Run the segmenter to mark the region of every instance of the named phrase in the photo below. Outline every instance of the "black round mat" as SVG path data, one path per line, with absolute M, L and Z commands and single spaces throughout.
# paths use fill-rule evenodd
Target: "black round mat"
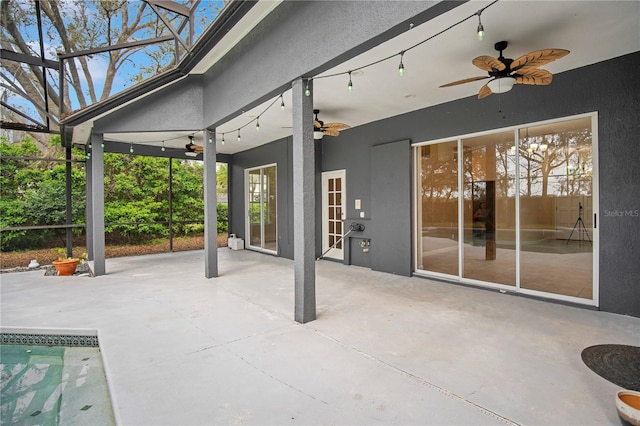
M 582 360 L 589 368 L 602 377 L 611 382 L 619 386 L 628 390 L 640 391 L 640 347 L 624 345 L 609 344 L 588 347 L 581 352 Z

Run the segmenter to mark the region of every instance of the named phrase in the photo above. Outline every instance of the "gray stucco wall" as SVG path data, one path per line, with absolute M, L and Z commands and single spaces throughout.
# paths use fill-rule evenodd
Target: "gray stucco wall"
M 330 7 L 323 1 L 284 1 L 277 7 L 217 63 L 202 75 L 191 75 L 113 112 L 95 122 L 94 133 L 111 132 L 194 130 L 212 128 L 290 88 L 292 81 L 302 76 L 314 76 L 408 30 L 410 22 L 419 25 L 465 2 L 433 0 L 395 2 L 377 1 L 332 1 Z
M 631 72 L 640 62 L 640 52 L 619 58 L 557 75 L 550 86 L 518 86 L 502 97 L 502 113 L 498 113 L 498 96 L 492 96 L 482 100 L 473 97 L 413 112 L 349 130 L 334 138 L 325 138 L 323 149 L 323 170 L 347 168 L 348 192 L 362 197 L 365 211 L 370 202 L 369 173 L 369 161 L 353 161 L 367 155 L 371 146 L 404 138 L 419 142 L 550 119 L 597 111 L 599 127 L 599 221 L 600 252 L 599 256 L 600 308 L 605 311 L 640 316 L 640 218 L 633 213 L 640 210 L 640 91 L 640 73 Z M 352 197 L 349 197 L 348 216 L 354 217 Z M 616 211 L 630 212 L 617 217 Z M 410 221 L 410 212 L 404 219 Z
M 278 254 L 283 257 L 293 259 L 293 197 L 292 174 L 292 137 L 275 141 L 275 142 L 233 155 L 230 169 L 231 179 L 229 212 L 231 227 L 229 232 L 245 239 L 245 247 L 247 244 L 245 230 L 245 214 L 246 210 L 245 191 L 245 178 L 244 174 L 246 169 L 272 164 L 277 164 L 277 210 Z
M 369 214 L 362 220 L 352 204 L 355 198 L 362 199 L 362 211 L 371 212 L 372 205 L 371 180 L 371 151 L 373 146 L 404 139 L 419 142 L 590 112 L 598 112 L 598 127 L 599 187 L 600 191 L 598 220 L 600 243 L 599 263 L 600 309 L 611 312 L 640 316 L 640 218 L 632 213 L 640 210 L 640 96 L 640 73 L 631 72 L 640 62 L 640 52 L 557 75 L 550 86 L 518 86 L 508 93 L 501 96 L 502 112 L 498 112 L 498 96 L 492 96 L 482 100 L 473 97 L 416 111 L 345 131 L 337 138 L 325 137 L 322 144 L 322 171 L 347 169 L 347 225 L 353 221 L 363 222 L 367 229 L 356 238 L 371 238 L 379 224 Z M 234 155 L 234 180 L 243 165 L 258 162 L 266 163 L 278 161 L 284 165 L 290 156 L 282 140 L 250 152 Z M 411 243 L 403 247 L 389 246 L 381 251 L 393 249 L 399 271 L 405 267 L 404 259 L 411 256 Z M 282 209 L 290 208 L 289 194 L 285 201 L 279 201 L 279 214 L 285 214 Z M 405 217 L 399 218 L 408 227 L 411 222 L 411 210 L 407 209 Z M 291 186 L 279 187 L 279 194 L 283 198 Z M 282 249 L 281 256 L 292 256 L 292 251 Z M 241 197 L 242 188 L 233 188 L 234 194 L 239 191 Z M 411 187 L 408 180 L 401 190 Z M 405 154 L 409 154 L 408 143 Z M 279 164 L 279 175 L 283 172 Z M 287 232 L 294 232 L 289 226 Z
M 246 247 L 245 222 L 246 203 L 245 196 L 245 178 L 244 174 L 246 169 L 272 164 L 277 164 L 277 218 L 278 240 L 278 255 L 286 258 L 293 259 L 294 253 L 294 234 L 293 211 L 292 136 L 256 148 L 232 155 L 228 161 L 230 165 L 230 184 L 229 191 L 230 201 L 229 208 L 230 228 L 229 233 L 233 233 L 244 239 Z M 320 142 L 316 141 L 315 149 L 316 161 L 316 194 L 321 194 L 321 147 Z M 320 223 L 321 213 L 321 203 L 316 203 L 316 223 Z M 316 227 L 316 241 L 321 241 L 321 227 Z M 320 255 L 321 246 L 317 246 L 316 251 L 316 256 Z
M 432 0 L 398 2 L 349 0 L 345 1 L 331 1 L 329 8 L 326 1 L 283 1 L 218 63 L 205 73 L 205 94 L 204 115 L 207 127 L 218 125 L 219 122 L 272 97 L 291 87 L 291 83 L 295 78 L 313 76 L 408 30 L 410 22 L 418 25 L 465 2 Z
M 195 75 L 187 77 L 168 86 L 162 90 L 151 94 L 126 107 L 115 111 L 106 117 L 95 122 L 93 133 L 110 132 L 122 132 L 192 130 L 204 130 L 202 114 L 203 93 L 201 76 Z
M 375 270 L 408 276 L 412 274 L 411 225 L 411 161 L 410 140 L 406 140 L 371 146 L 371 165 L 370 169 L 371 207 L 371 268 Z

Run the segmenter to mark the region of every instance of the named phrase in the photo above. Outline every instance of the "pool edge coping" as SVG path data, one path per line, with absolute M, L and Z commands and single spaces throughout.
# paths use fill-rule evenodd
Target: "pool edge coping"
M 35 334 L 65 336 L 77 336 L 96 337 L 98 345 L 97 346 L 99 350 L 108 391 L 111 403 L 111 406 L 115 424 L 119 426 L 123 424 L 121 420 L 117 402 L 115 397 L 114 388 L 112 383 L 109 365 L 107 361 L 105 348 L 101 344 L 99 329 L 75 328 L 23 327 L 0 326 L 0 334 L 16 334 L 31 335 Z

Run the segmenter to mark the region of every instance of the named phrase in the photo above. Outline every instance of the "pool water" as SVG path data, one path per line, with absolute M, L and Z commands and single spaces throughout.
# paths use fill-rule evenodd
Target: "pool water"
M 1 397 L 0 420 L 3 425 L 17 424 L 25 425 L 90 424 L 111 425 L 115 423 L 99 347 L 66 347 L 2 345 L 0 349 L 1 379 Z

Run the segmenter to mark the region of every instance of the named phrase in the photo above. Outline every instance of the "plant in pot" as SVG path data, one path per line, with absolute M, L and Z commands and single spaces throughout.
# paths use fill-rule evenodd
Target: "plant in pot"
M 58 249 L 59 254 L 61 255 L 58 260 L 51 262 L 57 271 L 59 276 L 70 276 L 74 274 L 77 266 L 80 260 L 79 258 L 68 257 L 64 257 L 65 251 L 64 249 Z

